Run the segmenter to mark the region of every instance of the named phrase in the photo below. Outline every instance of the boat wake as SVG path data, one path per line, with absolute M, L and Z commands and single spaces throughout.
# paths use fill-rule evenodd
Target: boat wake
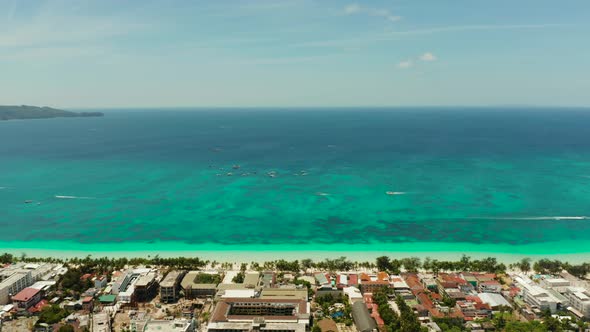
M 391 191 L 387 191 L 386 194 L 389 195 L 404 195 L 407 193 L 405 192 L 401 192 Z
M 473 219 L 477 219 L 498 220 L 559 220 L 589 220 L 590 218 L 589 216 L 539 216 L 535 217 L 480 217 L 470 218 Z
M 60 195 L 56 195 L 55 198 L 60 199 L 95 199 L 94 197 L 90 197 L 70 196 Z

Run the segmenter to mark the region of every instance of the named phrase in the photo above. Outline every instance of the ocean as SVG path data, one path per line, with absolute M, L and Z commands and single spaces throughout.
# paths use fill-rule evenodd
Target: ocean
M 530 108 L 448 108 L 194 109 L 106 110 L 103 118 L 70 118 L 0 122 L 0 251 L 27 251 L 126 252 L 130 251 L 211 252 L 227 250 L 239 252 L 326 251 L 361 257 L 363 252 L 520 254 L 590 254 L 590 109 Z

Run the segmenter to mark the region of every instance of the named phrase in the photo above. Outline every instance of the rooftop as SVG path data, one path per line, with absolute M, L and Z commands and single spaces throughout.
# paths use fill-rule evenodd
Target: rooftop
M 182 271 L 170 271 L 166 276 L 160 283 L 160 286 L 163 287 L 174 287 L 176 283 L 177 280 L 182 273 Z
M 12 300 L 15 301 L 25 302 L 36 295 L 40 292 L 40 289 L 33 288 L 27 287 L 12 297 Z

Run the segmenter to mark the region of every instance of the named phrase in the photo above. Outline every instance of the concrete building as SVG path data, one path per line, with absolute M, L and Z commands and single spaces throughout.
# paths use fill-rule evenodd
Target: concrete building
M 41 300 L 42 296 L 40 289 L 32 288 L 25 288 L 11 298 L 14 305 L 20 310 L 27 310 L 31 307 L 35 306 Z
M 529 279 L 525 277 L 517 276 L 514 280 L 521 289 L 521 291 L 524 301 L 533 307 L 543 310 L 549 309 L 553 313 L 562 308 L 563 301 L 555 296 L 553 293 L 535 284 Z
M 584 288 L 576 287 L 568 287 L 565 294 L 569 301 L 570 309 L 573 313 L 580 317 L 590 318 L 590 291 Z
M 308 293 L 306 288 L 266 288 L 261 291 L 260 298 L 263 299 L 272 299 L 287 300 L 287 299 L 303 301 L 307 301 L 308 297 Z
M 91 331 L 94 332 L 110 332 L 111 330 L 110 318 L 108 314 L 104 312 L 94 314 L 92 318 L 92 327 Z
M 501 294 L 495 293 L 482 293 L 478 294 L 478 296 L 481 300 L 484 303 L 488 304 L 491 308 L 495 310 L 503 306 L 506 307 L 512 307 L 512 306 Z
M 184 271 L 170 271 L 166 276 L 160 284 L 160 301 L 164 303 L 172 303 L 177 301 L 179 297 L 180 288 L 180 284 L 185 273 Z
M 164 332 L 162 331 L 171 332 L 195 332 L 197 323 L 193 320 L 183 319 L 177 319 L 175 320 L 149 320 L 144 323 L 142 329 L 137 331 L 148 332 Z
M 305 332 L 309 326 L 310 320 L 310 312 L 309 303 L 306 301 L 291 299 L 284 300 L 276 299 L 259 299 L 261 298 L 247 299 L 242 298 L 236 299 L 228 298 L 219 301 L 211 317 L 210 322 L 207 327 L 207 332 L 212 332 L 216 331 L 223 332 L 264 331 L 291 332 Z
M 10 269 L 12 270 L 0 271 L 0 305 L 4 305 L 9 303 L 11 297 L 19 292 L 25 288 L 33 284 L 34 281 L 30 270 L 24 270 L 20 269 L 16 270 Z
M 541 279 L 540 284 L 543 288 L 553 289 L 560 293 L 565 293 L 568 287 L 572 286 L 571 285 L 570 281 L 563 278 L 544 278 L 546 279 Z
M 93 279 L 94 285 L 95 288 L 100 290 L 106 287 L 108 282 L 107 281 L 107 277 L 103 275 L 104 276 L 98 276 Z
M 361 301 L 363 300 L 363 296 L 359 289 L 355 287 L 344 287 L 343 289 L 343 293 L 348 296 L 348 298 L 351 304 L 353 304 L 356 302 Z
M 146 274 L 139 277 L 135 284 L 135 289 L 134 298 L 135 302 L 148 302 L 156 296 L 158 288 L 158 283 L 156 279 L 156 272 L 150 272 Z
M 377 330 L 377 325 L 375 321 L 371 316 L 365 303 L 361 301 L 357 301 L 352 306 L 352 314 L 354 322 L 358 332 L 372 332 Z
M 183 278 L 181 282 L 181 287 L 184 292 L 185 297 L 189 299 L 204 297 L 215 297 L 217 290 L 217 284 L 207 284 L 197 283 L 196 279 L 200 272 L 201 271 L 189 271 Z

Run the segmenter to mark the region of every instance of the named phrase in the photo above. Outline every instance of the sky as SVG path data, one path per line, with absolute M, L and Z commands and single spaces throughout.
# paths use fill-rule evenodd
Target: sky
M 381 0 L 369 1 L 301 0 L 218 0 L 204 1 L 26 0 L 0 0 L 0 104 L 13 105 L 22 104 L 68 108 L 145 107 L 274 107 L 482 105 L 590 106 L 590 0 Z

